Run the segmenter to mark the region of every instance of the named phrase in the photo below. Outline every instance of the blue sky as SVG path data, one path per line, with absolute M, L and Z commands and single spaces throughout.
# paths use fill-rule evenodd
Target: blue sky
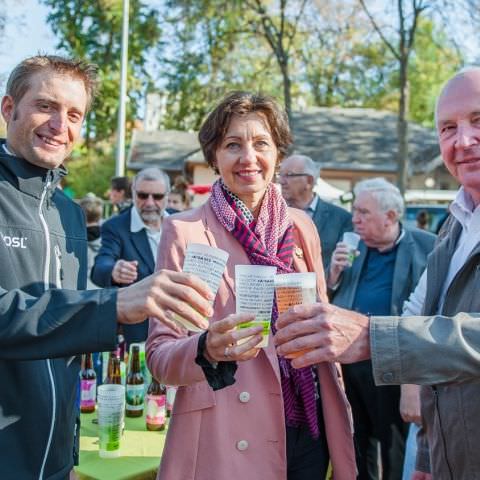
M 46 22 L 46 18 L 49 10 L 37 0 L 7 0 L 6 4 L 9 9 L 9 13 L 14 19 L 7 24 L 4 38 L 0 40 L 0 75 L 8 74 L 15 65 L 24 58 L 35 54 L 39 51 L 51 53 L 55 51 L 55 36 Z

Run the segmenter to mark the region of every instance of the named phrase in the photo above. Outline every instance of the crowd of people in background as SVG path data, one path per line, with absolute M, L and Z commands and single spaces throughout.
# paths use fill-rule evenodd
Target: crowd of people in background
M 437 236 L 429 232 L 428 211 L 418 212 L 417 228 L 403 225 L 404 201 L 397 187 L 381 177 L 356 182 L 351 211 L 323 200 L 314 190 L 321 170 L 311 157 L 290 153 L 293 140 L 287 116 L 275 99 L 258 93 L 234 92 L 222 99 L 206 117 L 198 136 L 206 162 L 217 175 L 208 200 L 194 209 L 188 183 L 182 176 L 172 179 L 158 167 L 145 168 L 131 177 L 112 177 L 107 201 L 91 193 L 73 203 L 58 187 L 66 174 L 63 164 L 77 140 L 98 86 L 95 65 L 54 56 L 35 56 L 19 64 L 10 75 L 0 109 L 7 124 L 7 138 L 0 141 L 0 252 L 4 266 L 0 275 L 0 373 L 7 387 L 0 391 L 0 477 L 7 479 L 67 479 L 76 459 L 79 412 L 77 402 L 79 354 L 115 351 L 120 337 L 127 345 L 146 342 L 147 367 L 158 382 L 179 387 L 158 476 L 160 480 L 223 480 L 227 478 L 274 480 L 401 480 L 472 480 L 480 476 L 480 458 L 474 453 L 478 416 L 480 328 L 476 291 L 479 270 L 480 136 L 479 131 L 480 69 L 470 69 L 453 77 L 444 88 L 437 103 L 436 121 L 443 163 L 462 185 Z M 275 267 L 277 274 L 314 273 L 316 301 L 280 311 L 278 297 L 273 300 L 267 346 L 260 347 L 265 327 L 254 323 L 240 329 L 255 316 L 236 311 L 235 268 L 238 264 Z M 181 271 L 189 244 L 220 248 L 229 254 L 216 298 L 204 281 Z M 178 325 L 179 316 L 197 328 L 192 332 Z M 354 232 L 359 243 L 352 249 L 345 236 Z

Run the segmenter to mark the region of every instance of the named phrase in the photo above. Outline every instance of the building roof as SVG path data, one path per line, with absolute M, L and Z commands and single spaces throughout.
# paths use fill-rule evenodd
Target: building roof
M 307 155 L 320 164 L 321 168 L 350 171 L 364 171 L 373 170 L 385 172 L 396 172 L 397 139 L 396 135 L 397 117 L 395 113 L 371 109 L 311 107 L 301 112 L 294 112 L 293 117 L 294 142 L 293 151 Z M 135 170 L 156 165 L 168 171 L 182 171 L 186 161 L 192 163 L 204 163 L 196 133 L 170 130 L 148 132 L 135 130 L 128 159 L 128 167 Z M 438 142 L 435 131 L 410 122 L 409 127 L 409 141 L 410 173 L 428 172 L 440 165 Z
M 313 107 L 301 112 L 295 112 L 293 116 L 294 136 L 295 136 L 294 151 L 309 156 L 324 168 L 339 170 L 354 170 L 358 171 L 377 170 L 388 172 L 396 172 L 397 168 L 396 156 L 398 151 L 396 131 L 397 125 L 397 115 L 391 112 L 358 108 L 335 108 Z M 429 165 L 433 168 L 438 166 L 439 147 L 435 131 L 409 121 L 409 149 L 410 167 L 415 173 L 429 171 Z
M 135 130 L 133 134 L 132 140 L 127 162 L 128 169 L 138 170 L 155 165 L 167 171 L 173 171 L 182 172 L 185 160 L 191 157 L 197 158 L 201 152 L 196 133 L 173 130 L 153 131 L 147 131 Z

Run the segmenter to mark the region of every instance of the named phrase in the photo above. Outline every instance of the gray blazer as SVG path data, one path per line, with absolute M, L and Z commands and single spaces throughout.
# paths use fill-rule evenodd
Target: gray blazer
M 335 249 L 336 245 L 342 238 L 344 232 L 348 231 L 352 231 L 352 215 L 344 209 L 323 200 L 319 198 L 312 219 L 316 227 L 320 237 L 322 252 L 322 259 L 325 272 L 328 270 L 332 254 Z
M 426 265 L 428 255 L 434 247 L 435 235 L 418 229 L 408 229 L 404 227 L 404 237 L 399 241 L 394 269 L 390 315 L 401 315 L 403 304 L 415 287 Z M 354 261 L 352 267 L 345 270 L 342 275 L 338 289 L 331 295 L 333 304 L 348 309 L 352 308 L 360 277 L 366 258 L 367 248 L 362 240 L 359 245 L 360 255 Z
M 370 329 L 372 363 L 376 384 L 418 383 L 422 385 L 422 416 L 424 428 L 418 440 L 417 469 L 431 471 L 434 479 L 480 480 L 480 458 L 477 452 L 480 410 L 480 298 L 478 291 L 480 280 L 480 243 L 475 247 L 448 287 L 441 315 L 436 314 L 443 285 L 461 230 L 460 224 L 454 220 L 447 225 L 447 235 L 441 239 L 428 261 L 427 276 L 427 288 L 422 317 L 372 317 Z

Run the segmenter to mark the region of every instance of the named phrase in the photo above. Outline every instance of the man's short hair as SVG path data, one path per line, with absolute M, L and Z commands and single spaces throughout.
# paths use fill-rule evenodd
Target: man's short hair
M 38 55 L 26 59 L 19 63 L 12 71 L 8 79 L 6 87 L 6 94 L 12 97 L 13 101 L 17 103 L 21 100 L 30 87 L 30 78 L 39 72 L 48 70 L 62 75 L 68 75 L 83 81 L 87 95 L 87 112 L 91 107 L 98 88 L 98 68 L 95 64 L 88 63 L 82 60 L 68 58 L 52 55 Z
M 354 190 L 355 197 L 364 192 L 371 194 L 376 200 L 381 210 L 385 212 L 392 210 L 397 213 L 397 219 L 399 219 L 403 216 L 404 210 L 404 201 L 399 189 L 393 184 L 389 182 L 384 178 L 380 177 L 374 177 L 376 178 L 367 179 L 359 182 L 355 185 Z
M 159 168 L 155 167 L 148 167 L 138 172 L 134 178 L 132 182 L 132 190 L 135 190 L 135 186 L 137 182 L 142 181 L 162 181 L 165 187 L 167 194 L 170 190 L 170 179 L 168 175 L 164 171 Z
M 127 199 L 131 198 L 131 184 L 130 179 L 126 176 L 118 176 L 120 177 L 115 177 L 111 178 L 110 183 L 111 189 L 118 191 L 124 191 L 125 198 Z
M 307 174 L 313 177 L 313 184 L 315 185 L 320 175 L 320 166 L 310 157 L 305 155 L 297 154 L 293 154 L 288 157 L 290 159 L 292 158 L 300 160 L 303 162 L 303 173 Z
M 89 193 L 83 198 L 79 202 L 80 207 L 81 207 L 85 215 L 87 223 L 99 223 L 102 217 L 103 211 L 103 201 L 97 197 L 93 194 Z

